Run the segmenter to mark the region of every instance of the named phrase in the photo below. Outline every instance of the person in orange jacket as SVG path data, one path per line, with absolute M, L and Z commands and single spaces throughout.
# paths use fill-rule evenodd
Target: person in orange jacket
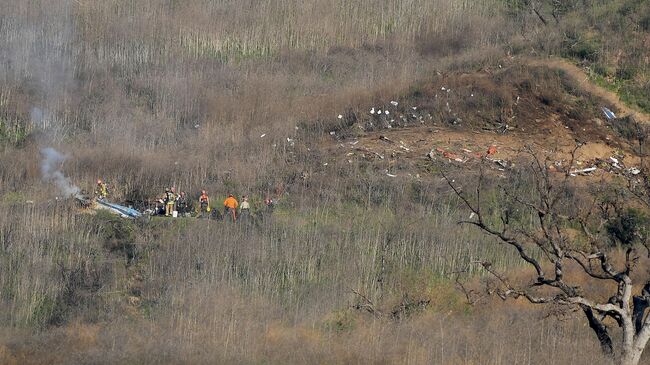
M 234 223 L 235 221 L 236 223 L 236 211 L 239 204 L 232 194 L 229 194 L 228 198 L 224 201 L 224 216 L 231 216 Z

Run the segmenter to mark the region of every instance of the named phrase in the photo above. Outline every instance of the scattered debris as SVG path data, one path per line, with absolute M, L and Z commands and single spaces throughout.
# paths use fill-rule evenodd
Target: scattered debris
M 582 175 L 588 175 L 597 170 L 597 167 L 591 167 L 589 168 L 582 169 L 571 171 L 570 174 L 571 176 Z
M 514 163 L 513 163 L 510 161 L 499 159 L 487 159 L 495 164 L 500 167 L 499 170 L 500 171 L 504 171 L 507 169 L 511 169 L 514 167 Z
M 263 134 L 259 137 L 262 138 L 263 138 L 267 135 L 265 134 Z
M 364 147 L 359 147 L 355 149 L 360 152 L 371 154 L 377 157 L 382 160 L 385 158 L 384 156 L 376 152 L 370 150 Z
M 622 169 L 623 167 L 617 158 L 616 158 L 612 156 L 612 157 L 609 158 L 609 161 L 611 161 L 611 166 L 617 169 Z
M 391 101 L 390 104 L 392 104 L 394 106 L 398 106 L 399 103 L 395 101 Z
M 605 107 L 602 107 L 601 109 L 608 120 L 613 120 L 617 118 L 615 114 L 609 109 Z
M 411 149 L 407 147 L 405 143 L 401 140 L 399 141 L 400 147 L 401 148 L 405 150 L 410 152 L 411 150 Z
M 381 140 L 392 144 L 396 143 L 394 141 L 390 139 L 383 135 L 380 135 L 379 138 Z

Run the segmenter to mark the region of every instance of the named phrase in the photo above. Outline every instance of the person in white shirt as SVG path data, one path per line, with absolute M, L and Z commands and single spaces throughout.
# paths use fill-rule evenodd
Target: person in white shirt
M 240 214 L 242 217 L 251 215 L 250 214 L 250 204 L 248 201 L 247 195 L 246 197 L 245 194 L 242 198 L 242 201 L 239 208 L 240 208 Z

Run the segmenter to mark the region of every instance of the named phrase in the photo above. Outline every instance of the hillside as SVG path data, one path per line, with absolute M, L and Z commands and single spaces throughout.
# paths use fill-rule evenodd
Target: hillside
M 647 163 L 650 110 L 648 106 L 648 2 L 632 0 L 579 2 L 535 1 L 423 1 L 363 0 L 350 3 L 331 0 L 209 2 L 0 0 L 0 364 L 204 363 L 488 364 L 608 364 L 623 359 L 620 309 L 599 311 L 575 299 L 586 293 L 596 302 L 615 305 L 628 278 L 635 301 L 645 303 L 650 223 L 650 186 Z M 202 189 L 209 193 L 212 212 L 221 211 L 227 194 L 249 197 L 252 215 L 238 222 L 196 218 Z M 108 200 L 145 212 L 142 219 L 129 219 L 81 204 L 74 196 L 91 196 L 98 178 L 108 184 Z M 149 216 L 167 187 L 188 193 L 192 217 Z M 548 303 L 538 306 L 522 288 L 528 285 Z M 619 351 L 610 356 L 602 344 L 606 336 Z M 592 332 L 600 325 L 606 329 L 600 338 Z

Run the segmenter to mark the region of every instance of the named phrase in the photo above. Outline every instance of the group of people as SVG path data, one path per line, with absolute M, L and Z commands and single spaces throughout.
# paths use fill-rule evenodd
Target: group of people
M 202 190 L 198 199 L 199 209 L 199 217 L 203 217 L 224 218 L 235 222 L 239 219 L 248 219 L 251 215 L 251 206 L 247 196 L 243 195 L 241 198 L 241 203 L 237 200 L 233 194 L 229 194 L 227 198 L 223 201 L 223 215 L 218 209 L 214 210 L 211 206 L 209 197 L 206 191 Z M 165 189 L 164 197 L 160 201 L 163 203 L 165 216 L 173 216 L 176 211 L 179 216 L 189 216 L 192 210 L 186 194 L 182 191 L 177 195 L 175 187 Z M 271 210 L 275 202 L 270 198 L 266 198 L 265 203 L 267 210 Z
M 198 217 L 222 219 L 224 218 L 235 222 L 239 219 L 245 219 L 251 217 L 251 205 L 246 195 L 241 196 L 241 204 L 232 193 L 223 201 L 223 214 L 217 209 L 211 207 L 210 199 L 206 191 L 202 190 L 198 199 L 199 213 Z M 165 189 L 163 196 L 156 200 L 157 204 L 153 214 L 168 216 L 178 216 L 183 217 L 190 216 L 193 210 L 193 205 L 183 190 L 177 194 L 175 187 L 170 187 Z M 95 190 L 95 195 L 96 199 L 105 200 L 108 196 L 108 189 L 106 184 L 99 178 Z M 265 207 L 267 212 L 272 211 L 276 202 L 268 196 L 264 201 Z

